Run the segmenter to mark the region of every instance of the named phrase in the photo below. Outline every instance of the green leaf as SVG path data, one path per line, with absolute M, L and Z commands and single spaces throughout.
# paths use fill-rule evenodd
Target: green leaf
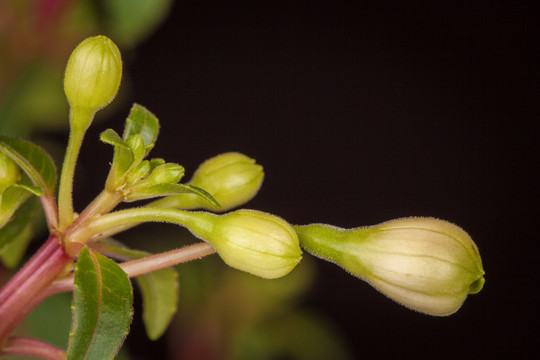
M 148 337 L 153 340 L 157 339 L 164 333 L 177 310 L 178 296 L 178 275 L 176 271 L 171 268 L 165 268 L 151 273 L 139 276 L 136 279 L 142 294 L 143 302 L 143 319 L 146 329 Z
M 73 321 L 67 355 L 67 360 L 100 360 L 113 359 L 121 346 L 128 332 L 132 317 L 132 308 L 133 294 L 131 284 L 127 275 L 115 262 L 85 247 L 79 254 L 75 271 L 74 294 L 72 307 L 73 313 Z
M 118 134 L 117 132 L 112 129 L 108 129 L 106 130 L 100 134 L 100 140 L 105 143 L 115 146 L 123 147 L 127 149 L 129 149 L 129 147 Z
M 168 13 L 172 3 L 172 0 L 108 0 L 104 2 L 108 20 L 107 24 L 115 40 L 119 45 L 133 47 L 149 35 L 165 18 Z
M 139 164 L 149 153 L 153 147 L 158 135 L 159 129 L 159 121 L 154 115 L 141 105 L 134 104 L 126 121 L 123 137 L 121 139 L 117 133 L 110 129 L 101 134 L 101 140 L 114 146 L 114 155 L 110 173 L 107 182 L 107 186 L 114 188 L 122 187 L 125 181 L 125 177 L 129 171 L 136 168 Z
M 9 222 L 5 226 L 0 229 L 0 256 L 2 257 L 2 261 L 7 267 L 12 268 L 16 267 L 20 261 L 25 251 L 28 244 L 32 238 L 33 234 L 33 220 L 39 208 L 39 202 L 36 198 L 32 198 L 17 209 Z
M 134 164 L 138 164 L 144 159 L 147 154 L 146 149 L 143 138 L 140 134 L 134 134 L 128 138 L 126 142 L 130 148 L 132 152 L 134 159 Z
M 21 167 L 31 180 L 32 184 L 39 188 L 45 195 L 51 195 L 55 193 L 56 177 L 56 167 L 54 163 L 47 153 L 38 146 L 25 140 L 4 136 L 0 136 L 0 150 L 14 161 Z
M 201 197 L 213 205 L 219 208 L 220 204 L 215 200 L 211 194 L 200 188 L 191 185 L 183 184 L 166 184 L 160 184 L 137 190 L 131 193 L 127 196 L 125 201 L 128 202 L 151 198 L 175 195 L 189 193 L 197 195 Z
M 141 135 L 147 155 L 156 142 L 159 131 L 159 122 L 155 115 L 153 114 L 144 107 L 138 104 L 134 104 L 128 117 L 126 123 L 123 136 L 123 140 L 126 141 L 131 137 L 135 135 Z
M 158 339 L 166 330 L 177 310 L 178 298 L 178 274 L 174 268 L 166 268 L 136 277 L 136 280 L 141 291 L 143 311 L 143 319 L 148 337 L 153 340 Z M 110 256 L 123 260 L 129 260 L 143 258 L 152 254 L 142 251 L 130 249 L 118 242 L 111 239 L 106 239 L 99 243 L 98 248 L 106 253 Z
M 33 192 L 28 189 L 29 188 L 22 186 L 12 185 L 7 187 L 1 195 L 0 193 L 0 229 L 10 220 L 12 216 L 15 212 L 28 198 Z

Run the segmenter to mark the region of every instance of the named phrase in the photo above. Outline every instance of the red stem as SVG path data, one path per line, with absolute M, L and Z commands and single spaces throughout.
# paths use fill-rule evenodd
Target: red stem
M 0 344 L 2 344 L 19 323 L 33 308 L 36 304 L 33 301 L 62 271 L 72 260 L 66 253 L 64 249 L 55 236 L 51 236 L 43 246 L 38 251 L 12 279 L 8 282 L 0 292 L 0 329 Z
M 63 360 L 67 357 L 65 351 L 45 342 L 39 340 L 20 337 L 10 337 L 1 351 L 7 355 L 27 355 L 41 358 L 49 360 Z

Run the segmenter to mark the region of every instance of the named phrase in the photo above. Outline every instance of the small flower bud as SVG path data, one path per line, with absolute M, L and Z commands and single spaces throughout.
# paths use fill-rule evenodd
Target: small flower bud
M 126 187 L 124 190 L 127 199 L 136 199 L 137 197 L 133 195 L 140 190 L 162 184 L 177 184 L 184 175 L 184 168 L 178 164 L 170 163 L 166 163 L 158 166 L 152 170 L 150 174 L 145 179 L 132 183 L 132 185 Z M 143 171 L 148 171 L 151 166 L 150 162 L 142 161 L 140 170 L 139 168 L 134 169 L 136 174 L 138 170 Z M 130 175 L 126 180 L 133 180 Z M 147 164 L 149 168 L 145 168 Z
M 75 108 L 79 108 L 94 112 L 102 108 L 112 101 L 118 91 L 122 74 L 122 64 L 120 52 L 115 44 L 107 37 L 101 35 L 85 39 L 79 44 L 72 53 L 67 64 L 64 81 L 64 89 L 68 100 L 71 106 Z
M 240 210 L 219 216 L 207 213 L 192 213 L 202 220 L 209 220 L 209 226 L 187 226 L 193 234 L 211 243 L 216 249 L 221 258 L 230 266 L 257 276 L 270 279 L 282 277 L 289 273 L 298 263 L 301 259 L 301 251 L 296 233 L 288 223 L 280 218 L 269 214 L 251 210 Z
M 0 194 L 2 194 L 5 189 L 9 186 L 15 183 L 19 180 L 20 176 L 20 170 L 16 163 L 11 160 L 8 156 L 1 152 L 0 153 Z
M 170 183 L 173 184 L 178 183 L 184 174 L 184 168 L 177 164 L 171 163 L 167 163 L 162 165 L 157 166 L 145 180 L 143 180 L 145 184 L 154 185 Z
M 126 177 L 125 184 L 129 186 L 136 183 L 149 174 L 151 168 L 150 163 L 148 160 L 144 160 L 138 164 L 135 168 L 128 173 Z
M 199 166 L 189 184 L 203 189 L 212 195 L 221 206 L 218 210 L 209 203 L 200 197 L 190 194 L 181 195 L 182 203 L 183 207 L 188 208 L 200 207 L 215 211 L 226 211 L 239 206 L 251 200 L 257 193 L 261 186 L 264 176 L 263 167 L 259 165 L 252 159 L 240 153 L 232 152 L 218 155 L 207 160 Z
M 361 278 L 395 301 L 415 310 L 428 314 L 439 316 L 450 315 L 459 309 L 467 295 L 479 292 L 484 284 L 484 272 L 477 247 L 467 233 L 457 226 L 448 222 L 432 218 L 405 218 L 387 222 L 374 226 L 349 230 L 318 224 L 295 227 L 302 245 L 306 251 L 337 264 L 353 274 Z

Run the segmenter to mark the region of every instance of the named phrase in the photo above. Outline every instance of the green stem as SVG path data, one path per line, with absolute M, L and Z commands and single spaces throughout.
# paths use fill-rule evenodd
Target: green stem
M 70 113 L 70 134 L 61 174 L 58 197 L 59 219 L 59 230 L 63 231 L 72 223 L 74 216 L 72 193 L 73 185 L 73 181 L 76 164 L 82 143 L 85 133 L 93 118 L 95 113 L 82 108 L 71 108 Z
M 123 194 L 120 192 L 112 191 L 105 189 L 95 198 L 73 222 L 69 227 L 64 233 L 65 238 L 69 237 L 78 227 L 84 224 L 92 218 L 109 212 L 120 203 L 123 199 Z
M 186 204 L 182 204 L 175 198 L 179 196 L 171 196 L 155 200 L 143 206 L 146 208 L 158 207 L 161 208 L 176 208 L 181 207 L 182 210 L 187 210 L 198 207 L 193 202 L 192 206 L 183 206 Z M 97 236 L 93 237 L 93 240 L 96 240 L 112 236 L 118 233 L 125 231 L 134 227 L 140 225 L 140 221 L 135 223 L 130 223 L 119 226 L 118 227 L 110 228 L 101 232 Z M 184 195 L 193 195 L 191 194 L 181 194 Z M 78 222 L 79 218 L 75 221 Z
M 212 219 L 216 215 L 205 212 L 192 212 L 173 209 L 169 209 L 145 207 L 123 210 L 100 216 L 73 231 L 65 240 L 66 242 L 85 243 L 90 240 L 93 235 L 98 235 L 111 229 L 133 224 L 137 224 L 143 222 L 166 222 L 176 224 L 187 228 L 192 232 L 196 231 L 197 234 L 206 233 L 211 232 L 213 224 Z

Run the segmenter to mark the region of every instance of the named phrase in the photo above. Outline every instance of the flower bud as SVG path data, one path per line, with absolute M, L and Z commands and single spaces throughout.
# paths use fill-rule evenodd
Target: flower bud
M 135 184 L 145 177 L 149 174 L 151 169 L 150 162 L 147 160 L 143 160 L 132 170 L 128 173 L 125 180 L 125 184 L 129 186 L 130 185 Z
M 257 193 L 262 183 L 264 175 L 262 166 L 257 164 L 254 160 L 240 153 L 232 152 L 218 155 L 207 160 L 199 166 L 189 184 L 203 189 L 212 195 L 221 206 L 218 210 L 209 203 L 200 197 L 192 194 L 180 195 L 182 200 L 182 204 L 184 208 L 190 208 L 201 207 L 216 211 L 226 211 L 241 205 L 252 199 Z
M 0 194 L 2 194 L 5 189 L 9 186 L 15 183 L 19 180 L 20 176 L 20 170 L 16 163 L 11 160 L 8 156 L 1 152 L 0 153 Z
M 140 190 L 163 184 L 177 184 L 184 175 L 184 168 L 178 164 L 170 163 L 166 163 L 155 167 L 146 178 L 132 183 L 132 185 L 126 187 L 124 190 L 127 199 L 136 199 L 136 193 Z M 126 181 L 135 180 L 138 171 L 144 171 L 148 172 L 151 165 L 149 161 L 142 161 L 139 167 L 134 169 L 134 173 L 126 178 Z
M 452 314 L 458 310 L 468 294 L 474 294 L 481 290 L 485 281 L 481 260 L 477 247 L 467 233 L 457 226 L 448 222 L 432 218 L 404 218 L 390 221 L 374 226 L 349 230 L 318 224 L 295 227 L 302 245 L 306 251 L 337 264 L 354 275 L 358 276 L 395 301 L 407 307 L 430 315 L 443 316 Z
M 167 164 L 160 165 L 155 168 L 147 178 L 142 181 L 151 185 L 164 184 L 168 183 L 173 184 L 178 183 L 184 174 L 184 168 L 180 165 L 172 163 L 165 163 Z
M 94 112 L 102 108 L 112 101 L 118 91 L 121 79 L 122 71 L 122 64 L 120 52 L 115 44 L 107 37 L 101 35 L 85 39 L 79 44 L 72 53 L 67 64 L 64 81 L 64 89 L 68 100 L 71 106 L 75 108 L 79 108 Z
M 239 210 L 221 216 L 205 213 L 192 213 L 202 220 L 208 220 L 209 226 L 187 226 L 193 234 L 211 243 L 225 263 L 232 267 L 260 277 L 270 279 L 282 277 L 289 273 L 298 263 L 301 259 L 301 251 L 296 233 L 288 223 L 280 218 L 269 214 L 251 210 Z

